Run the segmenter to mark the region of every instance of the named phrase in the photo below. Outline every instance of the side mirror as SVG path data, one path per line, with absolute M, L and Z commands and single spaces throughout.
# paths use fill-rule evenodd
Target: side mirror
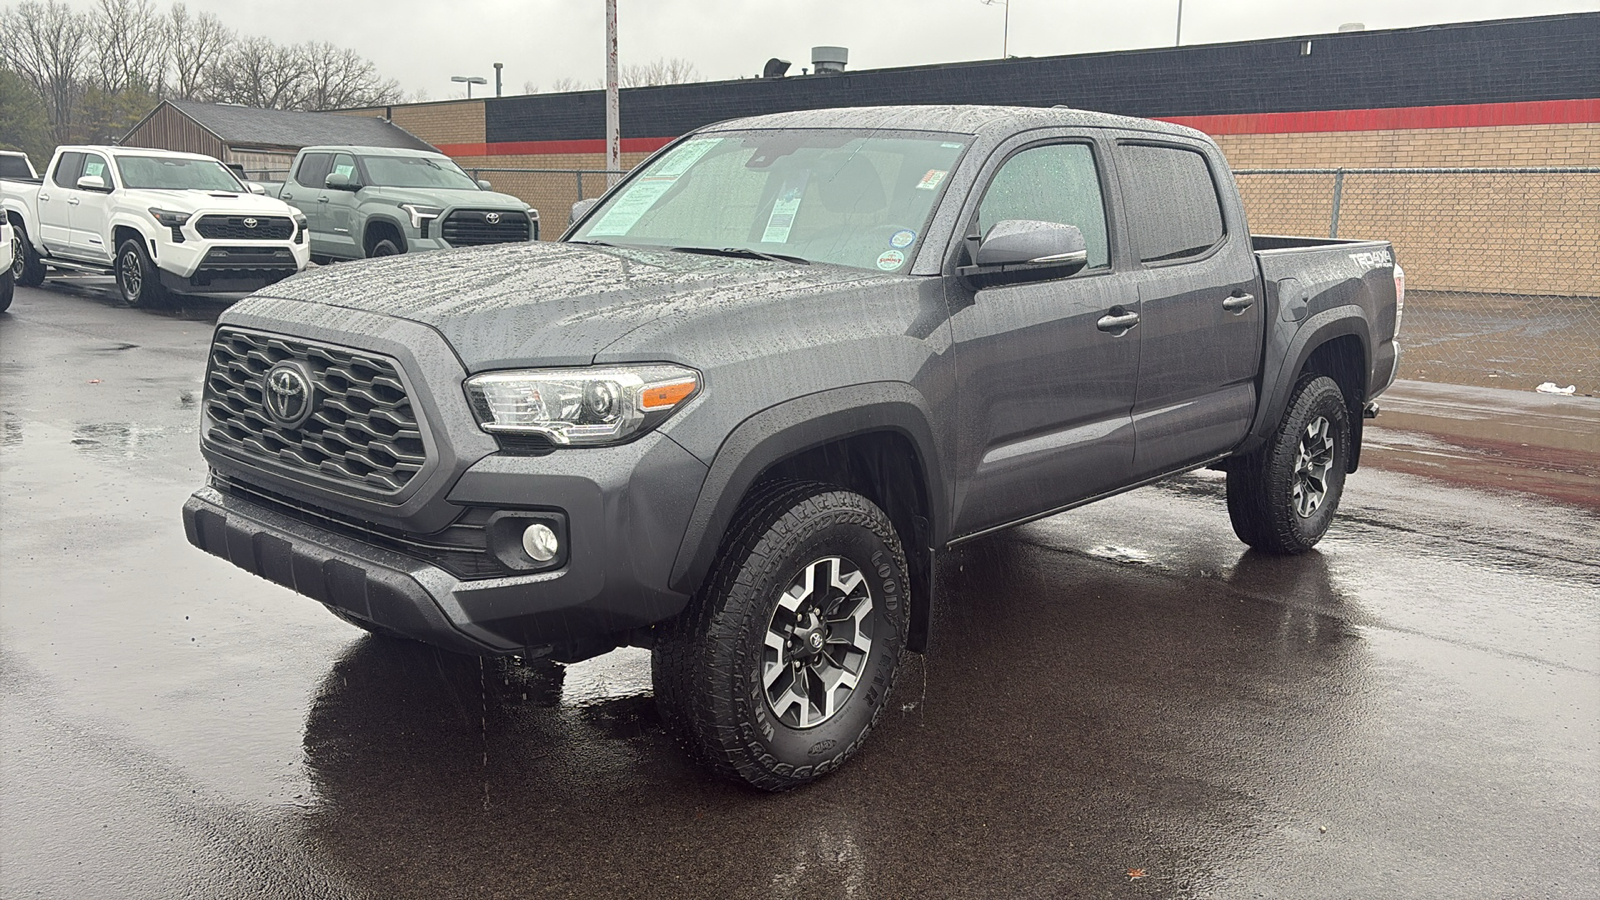
M 588 198 L 576 202 L 572 205 L 570 221 L 577 222 L 599 203 L 600 198 Z
M 491 183 L 486 180 L 480 179 L 475 182 L 482 191 L 491 191 Z
M 245 184 L 249 191 L 254 194 L 265 195 L 267 192 L 264 186 L 258 183 L 247 181 Z
M 325 180 L 325 187 L 333 190 L 354 191 L 360 189 L 360 185 L 353 183 L 349 175 L 335 172 L 328 175 Z
M 86 175 L 79 178 L 76 184 L 77 188 L 82 190 L 97 191 L 108 191 L 106 180 L 101 176 L 95 175 Z
M 1079 227 L 1059 223 L 1029 220 L 1004 220 L 993 225 L 977 246 L 974 265 L 959 267 L 958 274 L 975 288 L 1004 284 L 1065 278 L 1081 270 L 1088 262 L 1086 242 Z

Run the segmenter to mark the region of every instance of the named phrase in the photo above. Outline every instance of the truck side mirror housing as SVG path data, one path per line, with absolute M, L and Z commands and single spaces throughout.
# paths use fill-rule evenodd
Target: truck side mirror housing
M 959 267 L 957 273 L 974 289 L 997 285 L 1066 278 L 1081 270 L 1088 262 L 1086 242 L 1079 227 L 1060 223 L 1030 220 L 1004 220 L 993 225 L 977 244 L 972 265 Z
M 489 191 L 492 189 L 491 184 L 488 180 L 479 179 L 475 182 L 482 191 Z
M 574 203 L 571 208 L 571 212 L 570 221 L 576 223 L 599 203 L 600 198 L 587 198 Z
M 86 175 L 79 178 L 76 183 L 77 189 L 104 192 L 109 190 L 106 181 L 102 176 L 96 175 Z
M 342 173 L 335 172 L 328 175 L 325 180 L 325 187 L 333 190 L 354 191 L 359 190 L 360 185 L 352 183 L 349 175 Z
M 258 183 L 251 181 L 245 182 L 246 186 L 251 193 L 256 194 L 265 195 L 267 192 L 264 186 Z

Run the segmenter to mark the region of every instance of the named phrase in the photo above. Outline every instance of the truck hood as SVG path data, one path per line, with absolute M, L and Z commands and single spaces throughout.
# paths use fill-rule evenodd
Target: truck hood
M 242 313 L 282 314 L 282 305 L 270 302 L 277 298 L 371 312 L 410 320 L 438 330 L 451 344 L 470 372 L 530 365 L 588 365 L 604 349 L 638 327 L 667 316 L 715 315 L 719 308 L 763 302 L 786 302 L 849 285 L 901 281 L 905 278 L 826 264 L 807 265 L 644 250 L 536 242 L 382 258 L 320 267 L 267 288 L 233 307 Z
M 123 203 L 135 208 L 152 207 L 178 212 L 225 212 L 230 214 L 287 216 L 293 214 L 290 206 L 276 197 L 248 193 L 196 190 L 163 190 L 129 189 L 123 192 Z
M 365 187 L 360 193 L 361 199 L 396 203 L 410 203 L 451 208 L 522 210 L 530 208 L 528 204 L 516 197 L 502 193 L 472 189 L 453 190 L 447 189 L 413 189 L 390 187 Z

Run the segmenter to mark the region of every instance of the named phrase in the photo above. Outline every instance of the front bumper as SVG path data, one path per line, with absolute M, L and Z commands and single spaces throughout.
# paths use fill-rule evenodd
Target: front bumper
M 183 507 L 186 536 L 197 547 L 282 586 L 409 637 L 459 652 L 486 655 L 553 653 L 558 658 L 578 658 L 616 646 L 625 632 L 659 622 L 679 613 L 689 598 L 666 587 L 673 560 L 706 471 L 704 464 L 670 440 L 655 434 L 632 444 L 597 451 L 558 451 L 543 457 L 489 456 L 467 471 L 450 492 L 449 502 L 457 506 L 511 510 L 557 510 L 565 516 L 568 554 L 559 570 L 462 579 L 437 565 L 211 486 L 197 491 Z
M 180 243 L 164 241 L 156 246 L 155 260 L 164 287 L 181 292 L 234 292 L 253 291 L 282 280 L 304 269 L 308 263 L 310 250 L 308 241 L 297 244 L 289 241 L 234 242 L 190 239 Z

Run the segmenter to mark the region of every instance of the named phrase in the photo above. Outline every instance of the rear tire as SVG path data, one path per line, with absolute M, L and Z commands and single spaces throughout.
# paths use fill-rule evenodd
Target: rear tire
M 1327 376 L 1304 376 L 1297 385 L 1273 439 L 1256 453 L 1230 461 L 1227 476 L 1227 499 L 1231 523 L 1237 536 L 1246 544 L 1266 552 L 1288 555 L 1304 553 L 1316 545 L 1327 531 L 1339 505 L 1352 445 L 1349 410 L 1339 386 Z
M 167 300 L 167 294 L 160 282 L 159 272 L 149 258 L 141 240 L 130 239 L 124 241 L 119 247 L 114 266 L 114 274 L 119 294 L 130 307 L 141 308 L 150 308 L 162 305 Z
M 860 495 L 823 484 L 786 482 L 764 485 L 746 500 L 707 582 L 682 615 L 664 625 L 652 654 L 658 705 L 665 721 L 693 757 L 719 773 L 765 790 L 784 790 L 803 785 L 839 767 L 859 750 L 887 704 L 908 630 L 909 577 L 900 542 L 884 511 Z
M 47 273 L 46 265 L 34 250 L 31 242 L 27 239 L 25 229 L 19 224 L 13 222 L 13 246 L 14 256 L 11 270 L 15 284 L 30 287 L 35 287 L 43 283 Z
M 11 269 L 0 272 L 0 312 L 5 312 L 11 304 L 14 294 L 14 277 Z

